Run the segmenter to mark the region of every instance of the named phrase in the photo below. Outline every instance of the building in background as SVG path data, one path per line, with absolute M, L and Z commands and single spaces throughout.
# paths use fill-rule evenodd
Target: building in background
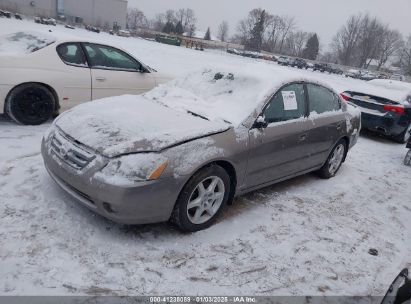
M 14 12 L 18 12 L 25 15 L 36 16 L 44 16 L 53 17 L 64 16 L 70 22 L 77 23 L 81 22 L 95 26 L 110 29 L 117 25 L 124 29 L 126 28 L 127 0 L 0 0 L 0 8 Z

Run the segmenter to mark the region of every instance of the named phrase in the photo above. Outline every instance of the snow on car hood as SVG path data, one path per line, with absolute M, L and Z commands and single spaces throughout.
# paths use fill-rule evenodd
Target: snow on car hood
M 149 100 L 143 96 L 125 95 L 117 97 L 112 97 L 83 104 L 74 108 L 62 115 L 56 120 L 55 125 L 68 135 L 77 141 L 109 157 L 113 157 L 123 154 L 142 152 L 155 152 L 160 151 L 170 146 L 200 137 L 225 131 L 230 128 L 229 124 L 222 122 L 209 121 L 185 112 L 177 111 Z
M 19 32 L 3 36 L 0 37 L 0 55 L 13 56 L 32 53 L 53 43 L 56 41 L 56 38 L 51 35 L 46 34 L 37 32 L 32 32 L 29 31 L 25 32 Z

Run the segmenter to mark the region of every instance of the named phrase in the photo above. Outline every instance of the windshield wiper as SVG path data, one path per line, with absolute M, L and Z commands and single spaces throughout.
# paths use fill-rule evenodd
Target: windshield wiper
M 196 117 L 198 117 L 208 121 L 210 120 L 206 117 L 191 111 L 187 110 L 186 110 L 188 113 Z

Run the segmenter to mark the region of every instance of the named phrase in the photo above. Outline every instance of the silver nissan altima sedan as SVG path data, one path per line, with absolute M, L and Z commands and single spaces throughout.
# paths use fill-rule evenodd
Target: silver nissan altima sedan
M 116 222 L 128 224 L 138 224 L 171 221 L 184 231 L 198 231 L 211 226 L 226 205 L 231 203 L 234 197 L 315 170 L 322 178 L 329 178 L 335 175 L 346 158 L 348 150 L 357 142 L 361 125 L 359 111 L 344 102 L 336 92 L 328 86 L 313 79 L 302 78 L 293 72 L 276 74 L 269 70 L 261 70 L 254 72 L 223 72 L 210 69 L 178 78 L 143 95 L 127 95 L 109 98 L 78 106 L 57 118 L 43 139 L 42 153 L 47 170 L 58 185 L 85 206 L 99 214 Z

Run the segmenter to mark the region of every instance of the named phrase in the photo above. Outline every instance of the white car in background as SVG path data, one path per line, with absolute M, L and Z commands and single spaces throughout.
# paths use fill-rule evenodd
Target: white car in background
M 5 113 L 18 123 L 30 125 L 40 124 L 50 119 L 53 115 L 73 107 L 81 103 L 101 98 L 126 94 L 140 94 L 150 90 L 159 84 L 169 81 L 171 77 L 157 72 L 139 61 L 125 51 L 116 47 L 77 39 L 59 39 L 53 35 L 34 32 L 20 32 L 0 37 L 0 114 Z

